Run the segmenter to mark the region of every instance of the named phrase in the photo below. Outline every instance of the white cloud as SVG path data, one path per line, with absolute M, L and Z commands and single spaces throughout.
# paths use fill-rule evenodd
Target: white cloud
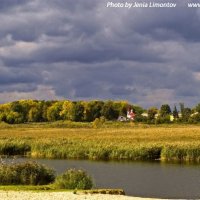
M 52 88 L 48 86 L 41 86 L 39 85 L 37 89 L 35 91 L 29 92 L 21 92 L 17 91 L 7 92 L 0 93 L 0 99 L 4 101 L 1 102 L 9 102 L 18 100 L 23 99 L 29 99 L 46 100 L 50 100 L 54 99 L 54 100 L 58 99 L 62 99 L 62 97 L 57 96 Z

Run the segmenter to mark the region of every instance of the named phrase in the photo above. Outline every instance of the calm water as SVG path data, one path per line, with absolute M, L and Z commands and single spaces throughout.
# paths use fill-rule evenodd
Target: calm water
M 200 165 L 172 164 L 164 164 L 157 162 L 150 162 L 152 163 L 144 162 L 104 162 L 64 160 L 33 159 L 19 158 L 15 161 L 19 162 L 27 160 L 33 160 L 46 165 L 55 169 L 57 172 L 59 174 L 70 168 L 80 168 L 85 170 L 92 176 L 95 181 L 96 187 L 101 188 L 120 188 L 124 189 L 127 195 L 134 196 L 146 197 L 169 198 L 180 198 L 195 199 L 200 198 Z

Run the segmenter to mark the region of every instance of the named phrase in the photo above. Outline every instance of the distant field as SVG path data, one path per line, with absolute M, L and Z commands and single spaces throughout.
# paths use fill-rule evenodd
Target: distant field
M 154 126 L 126 123 L 128 124 L 113 123 L 107 124 L 100 128 L 92 128 L 92 124 L 76 123 L 70 124 L 59 123 L 55 124 L 34 124 L 12 125 L 0 124 L 0 155 L 28 155 L 32 157 L 53 158 L 78 159 L 105 160 L 153 160 L 157 159 L 168 160 L 179 160 L 200 162 L 200 126 L 194 125 L 170 125 Z

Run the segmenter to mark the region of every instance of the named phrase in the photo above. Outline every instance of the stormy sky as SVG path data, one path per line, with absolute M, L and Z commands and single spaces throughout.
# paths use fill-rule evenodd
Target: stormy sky
M 200 102 L 200 9 L 186 7 L 188 1 L 182 0 L 173 1 L 178 4 L 176 8 L 134 8 L 130 9 L 122 8 L 106 8 L 107 0 L 0 0 L 0 103 L 22 99 L 68 99 L 72 100 L 93 99 L 105 99 L 126 100 L 144 107 L 157 106 L 166 103 L 173 104 L 183 102 L 190 107 Z M 113 2 L 125 2 L 124 0 L 118 1 L 113 0 Z

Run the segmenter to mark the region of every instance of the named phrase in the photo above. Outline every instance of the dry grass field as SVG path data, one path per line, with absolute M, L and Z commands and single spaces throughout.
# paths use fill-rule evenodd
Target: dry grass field
M 105 160 L 153 160 L 157 159 L 166 160 L 191 161 L 200 162 L 200 126 L 196 125 L 167 125 L 159 126 L 137 125 L 131 125 L 125 126 L 109 126 L 95 129 L 91 127 L 65 128 L 60 127 L 60 128 L 45 126 L 32 125 L 8 126 L 2 126 L 0 130 L 0 155 L 28 155 L 32 157 L 55 158 L 78 159 Z

